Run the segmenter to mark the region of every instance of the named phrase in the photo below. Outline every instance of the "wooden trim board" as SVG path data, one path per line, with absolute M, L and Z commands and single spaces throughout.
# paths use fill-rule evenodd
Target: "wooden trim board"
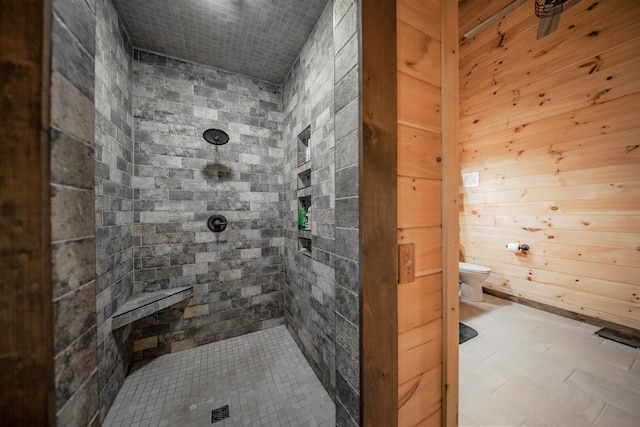
M 0 104 L 0 138 L 3 142 L 0 146 L 0 230 L 0 245 L 2 272 L 0 283 L 0 323 L 4 327 L 0 339 L 0 356 L 2 363 L 0 370 L 0 410 L 3 425 L 20 426 L 56 426 L 55 404 L 51 264 L 49 130 L 50 54 L 51 46 L 51 0 L 0 0 L 0 90 L 3 100 Z
M 442 414 L 441 425 L 451 427 L 458 425 L 458 410 L 459 310 L 458 282 L 459 240 L 459 178 L 460 174 L 459 157 L 459 87 L 458 2 L 454 1 L 441 0 L 442 95 L 442 154 L 443 159 L 442 182 L 442 242 L 443 332 L 442 405 Z
M 640 336 L 640 329 L 638 329 L 622 325 L 583 314 L 567 310 L 557 307 L 508 294 L 492 289 L 483 288 L 483 292 L 496 297 L 514 302 L 567 318 L 587 323 L 596 326 L 609 328 L 629 335 Z
M 360 172 L 360 210 L 362 299 L 361 308 L 361 426 L 397 426 L 398 365 L 397 286 L 398 270 L 396 205 L 397 201 L 396 177 L 397 173 L 397 128 L 396 63 L 388 58 L 396 58 L 396 1 L 383 1 L 363 0 L 361 4 L 362 124 L 362 136 Z

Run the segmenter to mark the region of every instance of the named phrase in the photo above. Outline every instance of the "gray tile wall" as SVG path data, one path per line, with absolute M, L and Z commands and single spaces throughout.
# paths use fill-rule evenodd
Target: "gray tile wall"
M 134 291 L 148 291 L 188 285 L 194 285 L 194 299 L 141 320 L 134 325 L 134 361 L 278 325 L 284 322 L 283 297 L 283 229 L 282 120 L 280 87 L 209 67 L 136 50 L 134 54 L 134 210 L 135 276 Z M 201 136 L 208 127 L 225 130 L 230 138 L 229 144 L 218 146 L 208 144 Z M 207 228 L 206 220 L 213 214 L 223 214 L 228 220 L 228 228 L 217 236 Z
M 338 426 L 358 426 L 360 419 L 360 379 L 359 324 L 361 279 L 359 261 L 359 196 L 360 98 L 359 33 L 359 2 L 352 0 L 334 0 L 335 73 L 335 109 L 336 171 L 335 178 L 336 254 L 335 258 L 336 282 L 336 417 Z
M 95 5 L 93 1 L 75 0 L 54 0 L 53 5 L 53 23 L 51 109 L 51 178 L 52 271 L 54 319 L 55 372 L 57 424 L 61 426 L 79 426 L 98 425 L 98 402 L 96 336 L 96 304 L 93 177 L 94 173 L 94 97 Z
M 95 136 L 96 266 L 98 349 L 98 377 L 100 420 L 104 420 L 106 414 L 123 382 L 131 364 L 131 325 L 112 331 L 111 322 L 113 313 L 124 303 L 133 291 L 133 192 L 131 185 L 133 171 L 132 108 L 132 46 L 110 0 L 95 0 L 96 7 L 95 98 Z
M 332 5 L 330 1 L 300 53 L 283 86 L 285 159 L 284 170 L 286 207 L 285 216 L 285 310 L 288 327 L 297 343 L 330 395 L 334 397 L 336 384 L 335 371 L 335 213 L 334 84 L 334 54 Z M 312 246 L 311 257 L 298 251 L 298 235 L 309 236 L 298 231 L 298 197 L 311 194 L 312 222 L 311 236 Z M 311 162 L 299 165 L 298 146 L 298 135 L 310 125 L 311 134 Z M 298 174 L 311 168 L 311 187 L 298 190 Z

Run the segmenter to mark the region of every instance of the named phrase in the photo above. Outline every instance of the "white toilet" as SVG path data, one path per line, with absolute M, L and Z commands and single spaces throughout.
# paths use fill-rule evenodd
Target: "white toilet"
M 474 264 L 463 262 L 459 262 L 460 295 L 461 299 L 478 302 L 483 301 L 482 283 L 487 279 L 490 273 L 490 268 Z

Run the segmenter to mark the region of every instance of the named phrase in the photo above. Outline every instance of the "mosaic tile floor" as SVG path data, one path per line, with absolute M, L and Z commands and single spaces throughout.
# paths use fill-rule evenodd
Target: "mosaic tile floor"
M 105 420 L 104 426 L 212 426 L 216 427 L 245 426 L 335 426 L 335 406 L 284 326 L 275 328 L 253 333 L 161 357 L 136 370 L 128 376 Z M 228 405 L 229 417 L 212 423 L 212 411 Z M 216 413 L 216 418 L 222 418 L 225 412 L 224 408 Z

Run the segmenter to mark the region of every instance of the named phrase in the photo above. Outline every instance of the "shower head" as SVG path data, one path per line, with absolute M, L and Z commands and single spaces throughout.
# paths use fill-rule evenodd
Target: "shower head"
M 219 129 L 207 129 L 203 134 L 204 139 L 208 142 L 215 145 L 224 145 L 229 141 L 229 137 L 227 133 Z

